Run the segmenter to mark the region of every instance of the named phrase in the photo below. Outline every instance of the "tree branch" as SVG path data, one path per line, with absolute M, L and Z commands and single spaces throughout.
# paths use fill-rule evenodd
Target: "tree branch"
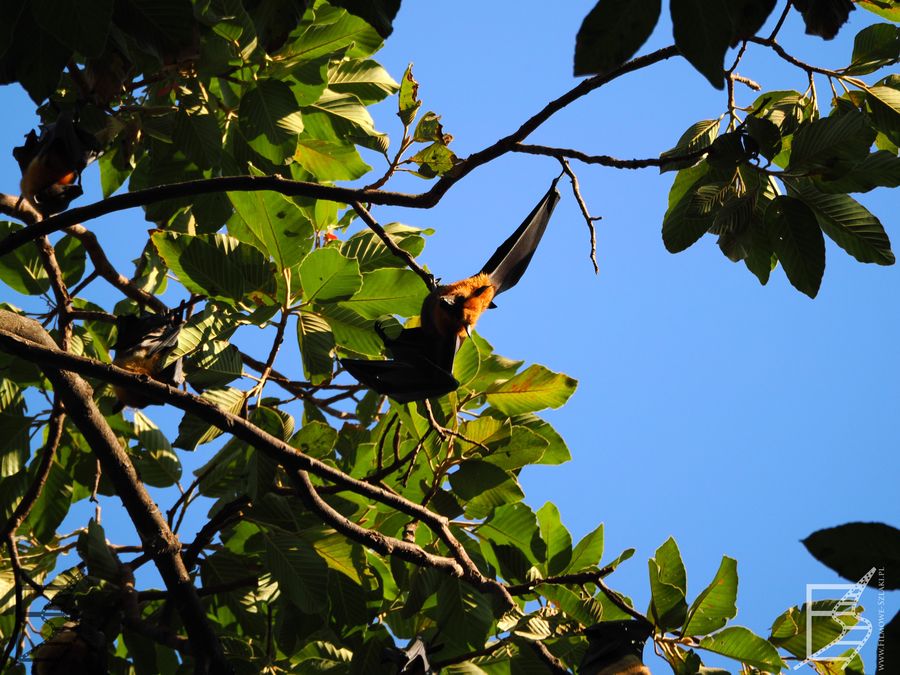
M 47 367 L 60 369 L 94 377 L 110 383 L 147 394 L 156 399 L 188 412 L 251 445 L 292 471 L 307 471 L 393 508 L 425 523 L 449 549 L 453 558 L 466 573 L 462 576 L 479 589 L 496 593 L 511 607 L 515 602 L 502 584 L 483 575 L 450 530 L 449 520 L 412 501 L 385 489 L 351 477 L 333 466 L 306 455 L 240 417 L 222 410 L 206 400 L 144 376 L 88 358 L 72 355 L 19 334 L 14 328 L 18 323 L 29 320 L 9 312 L 0 310 L 0 349 Z M 154 511 L 165 530 L 170 532 L 154 504 Z M 98 417 L 99 412 L 92 406 Z
M 67 414 L 75 423 L 103 467 L 104 473 L 110 478 L 142 541 L 145 550 L 149 552 L 174 600 L 185 626 L 198 672 L 231 672 L 219 642 L 208 621 L 190 577 L 179 554 L 180 544 L 167 525 L 157 507 L 139 479 L 131 462 L 112 430 L 93 402 L 93 391 L 85 381 L 69 372 L 62 371 L 53 363 L 43 363 L 43 370 L 66 409 Z M 69 358 L 73 356 L 57 348 L 48 334 L 34 321 L 6 311 L 0 311 L 0 332 L 4 337 L 4 343 L 11 342 Z
M 576 175 L 565 158 L 560 157 L 559 160 L 562 165 L 564 172 L 569 176 L 572 186 L 573 194 L 585 220 L 589 230 L 590 242 L 590 258 L 596 275 L 599 272 L 596 254 L 596 233 L 594 225 L 594 221 L 600 219 L 591 215 L 581 193 L 579 183 Z
M 416 208 L 430 208 L 437 204 L 446 192 L 457 182 L 475 169 L 510 151 L 554 114 L 581 97 L 623 75 L 678 55 L 678 49 L 673 45 L 631 60 L 609 73 L 584 80 L 561 96 L 547 104 L 512 133 L 461 161 L 439 179 L 428 191 L 418 194 L 409 194 L 377 190 L 355 189 L 285 179 L 279 176 L 228 176 L 196 180 L 159 186 L 112 196 L 104 200 L 56 214 L 36 224 L 12 233 L 0 242 L 0 256 L 5 255 L 28 241 L 61 229 L 115 212 L 165 200 L 219 192 L 271 190 L 289 196 L 299 196 L 346 203 L 355 202 Z

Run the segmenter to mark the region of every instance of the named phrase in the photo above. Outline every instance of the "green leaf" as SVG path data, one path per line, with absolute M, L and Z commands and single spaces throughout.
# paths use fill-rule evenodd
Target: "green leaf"
M 572 557 L 572 540 L 568 531 L 561 522 L 559 511 L 553 503 L 547 502 L 538 510 L 537 515 L 542 537 L 547 546 L 546 565 L 544 569 L 546 575 L 557 575 L 562 573 L 567 569 Z
M 724 88 L 724 57 L 729 45 L 732 29 L 728 3 L 726 0 L 671 0 L 670 6 L 675 44 L 681 54 L 717 89 Z
M 813 299 L 817 295 L 825 268 L 825 251 L 823 235 L 814 213 L 806 203 L 796 198 L 782 195 L 775 198 L 769 205 L 766 211 L 765 218 L 767 232 L 774 251 L 782 265 L 789 280 L 794 287 Z
M 86 57 L 98 57 L 103 51 L 113 14 L 113 0 L 97 0 L 93 2 L 85 3 L 78 0 L 34 0 L 30 6 L 37 23 L 64 45 Z
M 743 627 L 736 626 L 727 628 L 719 632 L 703 638 L 700 643 L 701 648 L 732 658 L 768 672 L 779 672 L 787 667 L 778 655 L 777 650 L 772 644 Z
M 189 291 L 209 297 L 233 302 L 242 300 L 249 294 L 272 282 L 274 273 L 270 264 L 259 250 L 232 237 L 220 234 L 195 236 L 166 231 L 156 231 L 151 237 L 161 257 Z
M 304 258 L 299 267 L 299 271 L 304 301 L 321 303 L 349 298 L 362 288 L 362 279 L 357 262 L 344 256 L 334 247 L 327 247 L 314 250 Z
M 289 444 L 307 455 L 318 458 L 322 458 L 329 455 L 337 442 L 338 434 L 331 426 L 321 422 L 308 422 L 290 439 Z
M 891 24 L 881 23 L 868 26 L 860 31 L 855 37 L 850 65 L 843 71 L 847 74 L 854 75 L 867 74 L 873 72 L 897 59 L 900 54 L 900 28 Z
M 695 243 L 707 232 L 714 222 L 714 215 L 711 211 L 704 214 L 698 213 L 695 206 L 697 197 L 707 180 L 708 165 L 704 162 L 701 166 L 680 171 L 670 191 L 670 205 L 664 217 L 662 227 L 662 236 L 665 247 L 671 253 L 681 252 Z M 673 205 L 673 200 L 678 197 L 678 193 L 683 195 Z
M 895 257 L 891 250 L 890 241 L 879 220 L 854 199 L 846 194 L 827 194 L 820 192 L 807 181 L 793 180 L 786 183 L 790 193 L 802 200 L 814 213 L 821 229 L 837 244 L 860 262 L 887 265 L 895 264 Z
M 492 452 L 483 459 L 506 470 L 515 470 L 528 465 L 540 462 L 549 445 L 549 441 L 527 427 L 520 425 L 512 426 L 512 431 L 508 441 L 497 448 L 492 448 Z M 494 419 L 482 417 L 475 421 Z
M 584 597 L 570 590 L 565 586 L 542 584 L 536 587 L 536 592 L 551 600 L 570 618 L 585 626 L 593 625 L 601 621 L 603 614 L 603 606 L 598 601 L 591 597 Z
M 211 169 L 220 166 L 223 140 L 222 134 L 215 116 L 210 114 L 189 113 L 180 109 L 175 118 L 175 123 L 173 129 L 173 141 L 193 163 L 204 169 Z
M 688 618 L 682 631 L 683 635 L 702 636 L 722 628 L 737 613 L 736 602 L 738 584 L 737 561 L 724 555 L 720 566 L 713 580 L 707 588 L 699 594 L 688 611 Z
M 857 604 L 854 612 L 848 612 L 846 603 L 835 599 L 814 601 L 811 606 L 805 604 L 799 607 L 792 607 L 776 618 L 772 625 L 769 642 L 799 658 L 804 659 L 840 638 L 845 627 L 855 626 L 858 622 L 858 613 L 862 611 Z M 808 646 L 807 636 L 812 637 Z
M 25 416 L 26 407 L 22 393 L 19 387 L 9 379 L 1 378 L 0 383 L 0 476 L 5 477 L 13 475 L 23 470 L 29 456 L 30 446 L 29 434 L 31 419 Z
M 278 584 L 279 588 L 291 602 L 306 613 L 318 613 L 325 609 L 328 603 L 327 588 L 328 569 L 324 560 L 301 538 L 290 533 L 274 529 L 262 529 L 261 533 L 265 546 L 265 568 L 272 576 Z
M 479 460 L 468 460 L 461 463 L 456 471 L 449 476 L 450 483 L 456 496 L 465 502 L 465 512 L 468 518 L 485 518 L 497 507 L 520 501 L 524 498 L 524 493 L 513 476 L 504 470 L 489 463 Z
M 240 351 L 237 347 L 227 342 L 218 340 L 201 343 L 199 350 L 185 366 L 186 377 L 191 386 L 199 390 L 210 388 L 223 387 L 241 376 L 242 370 L 242 363 Z
M 857 112 L 850 112 L 801 124 L 794 135 L 787 172 L 823 172 L 827 175 L 839 176 L 847 171 L 850 167 L 866 158 L 876 134 L 869 124 L 865 115 Z
M 627 0 L 599 0 L 583 21 L 576 37 L 574 64 L 574 75 L 604 74 L 623 64 L 637 52 L 650 36 L 659 18 L 660 12 L 660 1 L 656 0 L 634 3 Z
M 895 187 L 900 186 L 900 159 L 891 152 L 884 150 L 880 150 L 871 154 L 855 165 L 845 174 L 833 180 L 827 180 L 819 177 L 815 177 L 815 187 L 822 192 L 832 193 L 867 192 L 876 187 Z
M 815 558 L 845 578 L 855 583 L 865 576 L 873 567 L 885 570 L 900 569 L 900 530 L 887 524 L 878 522 L 852 522 L 835 527 L 818 530 L 807 537 L 802 543 Z M 880 589 L 895 590 L 900 588 L 900 579 L 883 575 L 880 579 Z
M 888 86 L 874 86 L 866 89 L 866 99 L 872 109 L 872 115 L 875 125 L 879 130 L 895 132 L 900 131 L 900 89 Z
M 650 583 L 652 598 L 648 612 L 656 626 L 669 630 L 680 627 L 684 622 L 688 609 L 686 601 L 686 572 L 675 540 L 671 537 L 657 549 L 655 557 L 648 560 Z
M 459 161 L 455 154 L 442 141 L 434 142 L 414 155 L 408 160 L 419 166 L 418 172 L 422 177 L 430 178 L 443 174 L 451 170 L 455 164 Z
M 63 280 L 67 286 L 74 286 L 82 277 L 85 269 L 86 259 L 86 251 L 80 240 L 67 233 L 56 243 L 54 247 L 58 263 L 63 276 Z
M 315 176 L 321 182 L 339 180 L 354 180 L 360 178 L 371 170 L 370 166 L 364 162 L 356 149 L 353 145 L 333 141 L 310 139 L 300 139 L 297 143 L 297 147 L 294 153 L 294 159 L 299 162 L 304 169 Z
M 234 221 L 229 221 L 229 233 L 246 243 L 252 244 L 270 255 L 274 260 L 278 269 L 282 270 L 297 264 L 311 250 L 314 237 L 313 227 L 308 218 L 296 204 L 279 193 L 269 191 L 229 192 L 229 198 L 245 228 L 253 236 L 248 236 L 237 227 Z
M 498 382 L 490 386 L 486 391 L 488 403 L 504 414 L 513 415 L 562 406 L 574 392 L 578 381 L 560 373 L 555 373 L 541 365 L 533 364 L 524 371 L 505 381 Z
M 73 480 L 62 466 L 54 460 L 49 473 L 38 498 L 25 521 L 19 531 L 29 533 L 42 543 L 51 544 L 56 537 L 56 531 L 68 514 L 74 493 Z
M 745 123 L 748 134 L 756 143 L 762 156 L 771 160 L 780 152 L 782 145 L 781 135 L 778 127 L 775 123 L 768 119 L 751 115 L 745 118 Z
M 338 63 L 333 63 L 329 66 L 328 75 L 328 87 L 336 92 L 352 94 L 358 98 L 363 104 L 368 105 L 377 102 L 398 91 L 400 86 L 381 65 L 372 60 L 346 60 Z
M 87 563 L 89 574 L 108 581 L 118 582 L 120 578 L 119 564 L 115 556 L 110 549 L 103 529 L 94 518 L 90 518 L 87 530 L 80 533 L 77 540 L 77 549 L 82 559 Z
M 374 322 L 364 318 L 349 308 L 331 303 L 327 303 L 318 308 L 318 312 L 328 323 L 333 333 L 336 344 L 358 353 L 370 355 L 380 355 L 383 350 L 383 343 L 374 330 Z
M 39 295 L 49 291 L 50 284 L 36 248 L 32 246 L 23 246 L 6 255 L 0 257 L 0 280 L 7 285 L 23 295 Z M 6 221 L 0 221 L 0 239 L 4 238 L 16 231 L 22 229 L 22 225 Z
M 172 444 L 186 450 L 193 450 L 200 445 L 207 443 L 221 435 L 222 431 L 202 420 L 190 414 L 185 414 L 178 428 L 178 436 Z M 245 393 L 235 388 L 224 388 L 222 389 L 208 389 L 202 393 L 201 397 L 211 402 L 229 413 L 238 414 L 244 406 L 245 400 Z
M 858 5 L 871 12 L 895 22 L 900 22 L 900 4 L 895 0 L 857 0 Z
M 368 272 L 378 268 L 391 267 L 405 267 L 405 262 L 392 253 L 378 236 L 368 228 L 353 235 L 342 244 L 341 253 L 348 257 L 356 259 L 362 272 Z M 422 235 L 432 234 L 434 230 L 417 228 L 398 223 L 390 223 L 384 226 L 384 230 L 400 248 L 410 253 L 413 257 L 417 257 L 424 248 L 425 242 Z
M 314 384 L 318 384 L 330 378 L 332 373 L 333 365 L 334 336 L 329 325 L 326 320 L 316 314 L 302 311 L 298 317 L 297 326 L 298 341 L 303 363 L 304 376 Z
M 568 573 L 574 573 L 583 571 L 598 566 L 603 555 L 604 547 L 604 525 L 601 523 L 598 527 L 583 537 L 574 548 L 571 560 L 566 571 Z
M 418 84 L 413 75 L 411 62 L 404 73 L 400 86 L 398 100 L 398 116 L 405 127 L 410 126 L 416 115 L 421 103 L 418 99 Z
M 349 300 L 341 302 L 341 306 L 352 310 L 359 315 L 367 319 L 375 319 L 385 314 L 397 314 L 403 316 L 413 316 L 419 314 L 422 302 L 427 294 L 427 288 L 415 273 L 407 269 L 379 269 L 364 275 L 362 286 Z
M 336 12 L 337 19 L 329 22 L 319 21 L 312 25 L 291 45 L 282 52 L 285 58 L 293 60 L 308 60 L 331 55 L 346 48 L 345 55 L 350 58 L 366 57 L 375 52 L 382 43 L 382 39 L 369 23 L 346 12 Z M 344 6 L 355 13 L 363 3 L 346 0 L 332 4 Z M 398 0 L 377 0 L 378 4 L 385 2 L 394 2 Z
M 298 134 L 304 130 L 303 118 L 296 98 L 288 85 L 280 80 L 268 79 L 261 79 L 245 93 L 241 100 L 238 115 L 239 124 L 251 147 L 269 160 L 276 164 L 284 163 L 285 159 L 292 156 Z
M 154 487 L 168 487 L 173 485 L 181 479 L 182 467 L 179 459 L 166 437 L 154 423 L 140 411 L 135 411 L 134 420 L 134 432 L 137 437 L 139 445 L 132 453 L 136 471 L 143 482 Z
M 677 158 L 694 153 L 709 147 L 718 134 L 720 120 L 702 120 L 695 123 L 683 133 L 674 147 L 660 155 L 660 159 Z M 660 173 L 688 168 L 699 162 L 701 158 L 697 157 L 693 159 L 672 161 L 660 167 Z
M 515 503 L 503 505 L 495 509 L 488 519 L 476 528 L 475 532 L 481 538 L 499 545 L 509 545 L 518 550 L 528 559 L 531 564 L 535 565 L 546 558 L 546 544 L 541 538 L 536 516 L 525 503 Z

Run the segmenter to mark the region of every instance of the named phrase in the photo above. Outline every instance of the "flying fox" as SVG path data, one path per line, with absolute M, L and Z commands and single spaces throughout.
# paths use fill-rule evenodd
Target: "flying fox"
M 560 198 L 556 178 L 540 201 L 517 229 L 495 251 L 477 274 L 450 284 L 437 286 L 424 299 L 420 315 L 420 326 L 413 328 L 405 328 L 395 337 L 388 336 L 379 323 L 374 328 L 393 357 L 387 360 L 340 359 L 342 366 L 362 384 L 401 403 L 405 403 L 444 395 L 456 390 L 461 384 L 452 375 L 454 357 L 463 340 L 468 337 L 485 310 L 496 307 L 493 302 L 495 296 L 516 285 L 526 270 L 544 233 L 552 213 Z
M 588 646 L 578 670 L 581 675 L 650 675 L 649 669 L 643 664 L 642 656 L 646 640 L 653 632 L 653 627 L 649 622 L 634 620 L 613 620 L 598 623 L 588 627 L 584 631 L 588 639 Z
M 66 209 L 73 200 L 83 193 L 79 183 L 82 171 L 88 164 L 99 156 L 99 146 L 94 136 L 79 128 L 72 112 L 66 111 L 59 114 L 55 122 L 42 127 L 40 137 L 32 129 L 26 136 L 25 144 L 13 149 L 13 154 L 20 167 L 22 177 L 20 184 L 21 195 L 45 217 Z

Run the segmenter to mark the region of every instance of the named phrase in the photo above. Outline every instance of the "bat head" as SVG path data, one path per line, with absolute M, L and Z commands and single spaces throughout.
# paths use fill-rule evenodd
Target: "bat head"
M 437 289 L 428 297 L 423 305 L 422 324 L 428 331 L 440 335 L 452 334 L 460 338 L 470 335 L 481 314 L 491 306 L 495 291 L 488 274 L 480 274 Z

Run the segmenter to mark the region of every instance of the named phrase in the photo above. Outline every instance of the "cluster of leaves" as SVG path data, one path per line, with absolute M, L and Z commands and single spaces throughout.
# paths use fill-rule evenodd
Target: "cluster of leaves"
M 826 265 L 823 233 L 860 262 L 890 265 L 896 260 L 881 222 L 849 194 L 900 185 L 900 75 L 889 74 L 870 86 L 858 78 L 894 64 L 900 59 L 900 27 L 880 22 L 859 31 L 848 66 L 836 71 L 808 68 L 810 87 L 806 92 L 776 91 L 760 94 L 741 121 L 733 107 L 728 109 L 729 124 L 722 125 L 723 116 L 691 124 L 671 150 L 663 154 L 662 172 L 677 170 L 663 224 L 663 241 L 672 253 L 688 248 L 708 232 L 717 236 L 721 250 L 731 261 L 742 261 L 763 285 L 779 261 L 792 285 L 812 298 L 818 293 Z M 772 0 L 751 0 L 735 3 L 700 3 L 672 0 L 671 9 L 675 44 L 683 56 L 715 86 L 721 89 L 734 72 L 724 70 L 726 50 L 753 36 L 765 22 L 776 3 Z M 623 2 L 601 0 L 583 23 L 576 46 L 575 74 L 605 73 L 628 59 L 650 35 L 660 12 L 659 3 L 642 3 L 639 12 Z M 832 38 L 850 11 L 839 11 L 827 3 L 811 3 L 801 10 L 809 32 Z M 828 75 L 834 95 L 829 116 L 820 119 L 812 73 Z M 900 9 L 881 3 L 862 3 L 864 7 L 895 21 L 900 20 Z M 835 14 L 823 29 L 820 21 L 834 9 Z M 833 88 L 836 81 L 846 90 L 840 97 Z
M 380 541 L 401 541 L 444 561 L 465 556 L 490 583 L 479 586 L 436 563 L 413 564 L 334 530 L 295 493 L 292 477 L 270 455 L 187 412 L 171 435 L 147 413 L 115 413 L 111 388 L 96 380 L 97 402 L 143 482 L 172 498 L 166 515 L 176 532 L 198 494 L 212 503 L 208 520 L 183 558 L 200 585 L 208 618 L 237 672 L 394 672 L 384 659 L 397 642 L 424 636 L 434 665 L 464 664 L 472 672 L 543 672 L 549 658 L 530 647 L 539 643 L 565 668 L 575 669 L 588 646 L 584 627 L 637 614 L 629 601 L 600 582 L 634 553 L 628 549 L 604 565 L 603 525 L 575 544 L 551 502 L 536 511 L 526 504 L 518 475 L 526 465 L 555 465 L 570 459 L 564 440 L 536 413 L 565 404 L 577 383 L 563 374 L 502 357 L 477 333 L 461 346 L 453 367 L 461 388 L 431 405 L 397 405 L 340 378 L 335 355 L 378 357 L 383 352 L 373 322 L 394 314 L 414 322 L 427 288 L 372 230 L 351 231 L 354 210 L 340 203 L 263 192 L 203 194 L 151 204 L 144 213 L 155 226 L 135 263 L 130 293 L 189 295 L 195 303 L 170 359 L 184 359 L 187 383 L 208 400 L 321 463 L 446 520 L 452 537 L 384 502 L 315 476 L 312 482 L 327 506 Z M 408 68 L 399 85 L 371 57 L 389 31 L 400 2 L 110 0 L 77 7 L 32 0 L 13 9 L 0 40 L 1 77 L 21 83 L 51 121 L 59 109 L 74 108 L 106 146 L 99 170 L 104 196 L 195 178 L 264 174 L 319 183 L 360 179 L 370 171 L 358 148 L 384 153 L 388 168 L 379 185 L 405 166 L 426 179 L 451 172 L 458 161 L 435 112 L 419 115 L 417 84 Z M 781 227 L 829 183 L 878 186 L 897 149 L 867 154 L 875 136 L 896 145 L 895 106 L 881 94 L 898 89 L 890 79 L 847 98 L 830 118 L 814 121 L 814 104 L 800 94 L 762 97 L 746 120 L 718 136 L 718 123 L 704 123 L 679 142 L 669 166 L 680 169 L 667 222 L 677 241 L 690 243 L 717 226 L 754 262 L 766 251 L 742 234 L 759 222 Z M 126 562 L 108 539 L 120 538 L 92 519 L 72 543 L 57 531 L 72 508 L 95 496 L 116 494 L 81 431 L 67 420 L 39 497 L 15 533 L 27 586 L 8 560 L 0 561 L 0 636 L 15 634 L 15 608 L 49 599 L 67 615 L 42 626 L 44 638 L 71 633 L 115 673 L 188 671 L 169 593 L 135 588 L 134 572 L 148 561 L 144 554 Z M 767 640 L 729 622 L 736 614 L 737 562 L 725 557 L 713 581 L 688 605 L 686 574 L 675 540 L 668 540 L 649 562 L 650 606 L 646 613 L 660 649 L 678 674 L 705 673 L 696 648 L 732 658 L 763 672 L 785 667 L 778 650 L 803 659 L 806 612 L 794 607 L 777 619 Z M 37 366 L 0 355 L 0 523 L 7 522 L 41 470 L 43 455 L 32 448 L 50 413 L 30 411 L 52 388 Z M 138 311 L 132 298 L 114 304 L 88 293 L 86 240 L 69 233 L 55 242 L 55 256 L 75 311 L 87 312 L 75 325 L 68 350 L 108 364 L 116 337 L 110 314 Z M 25 246 L 0 260 L 0 281 L 33 300 L 52 288 L 45 260 L 37 251 Z M 403 136 L 392 159 L 366 107 L 396 93 Z M 641 42 L 616 45 L 590 72 L 612 69 L 633 54 L 655 23 L 660 3 L 635 10 Z M 826 232 L 852 230 L 854 251 L 880 250 L 872 230 L 833 214 Z M 740 31 L 728 27 L 726 45 L 759 29 L 773 3 L 746 2 Z M 384 229 L 401 249 L 417 257 L 430 231 L 395 223 Z M 854 55 L 855 73 L 884 61 L 885 38 L 872 33 Z M 275 354 L 288 326 L 295 328 L 304 379 L 289 379 L 301 366 Z M 776 255 L 791 276 L 796 268 L 783 233 L 765 257 L 766 276 Z M 186 488 L 179 449 L 210 454 Z M 602 26 L 628 3 L 600 2 L 584 25 Z M 758 154 L 786 169 L 778 178 L 794 192 L 780 197 L 770 174 L 756 164 Z M 826 645 L 840 630 L 821 618 L 816 645 Z M 264 388 L 243 371 L 255 362 L 270 380 Z M 60 572 L 60 554 L 75 549 L 81 563 Z M 582 29 L 579 50 L 599 39 Z M 805 242 L 795 243 L 796 259 L 806 261 Z M 28 59 L 41 44 L 47 58 Z M 517 598 L 512 609 L 498 588 Z M 19 227 L 3 222 L 0 236 Z M 277 384 L 291 397 L 276 399 Z

